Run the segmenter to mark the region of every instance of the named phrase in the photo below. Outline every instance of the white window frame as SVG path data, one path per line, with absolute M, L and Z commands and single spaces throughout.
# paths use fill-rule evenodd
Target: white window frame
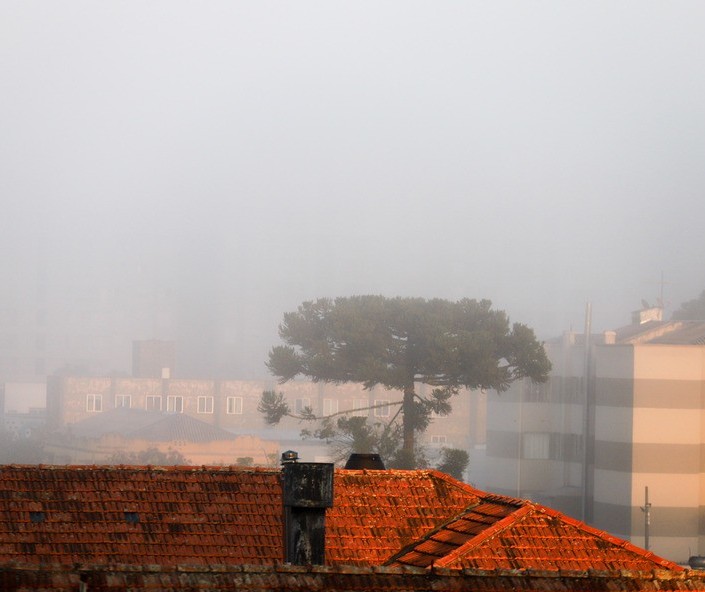
M 162 395 L 147 395 L 145 401 L 145 409 L 148 411 L 162 411 Z M 155 401 L 159 405 L 154 405 Z M 150 407 L 150 402 L 152 404 Z
M 226 413 L 239 415 L 243 414 L 243 397 L 235 396 L 228 396 L 226 402 Z
M 374 409 L 374 416 L 380 418 L 386 418 L 390 416 L 390 406 L 389 408 L 390 401 L 381 399 L 374 401 L 375 408 Z M 385 406 L 376 407 L 379 405 L 383 405 Z
M 436 445 L 446 445 L 447 443 L 447 436 L 445 435 L 432 435 L 431 438 L 431 444 Z
M 115 394 L 115 408 L 127 408 L 127 409 L 131 408 L 131 395 L 127 394 Z
M 197 396 L 197 414 L 214 414 L 214 396 Z
M 324 417 L 333 415 L 338 413 L 339 407 L 339 401 L 336 399 L 324 398 L 322 402 L 322 414 Z
M 86 394 L 86 412 L 102 412 L 102 394 L 91 394 Z
M 310 398 L 297 398 L 295 401 L 295 413 L 298 415 L 302 414 L 305 408 L 311 408 L 311 403 Z
M 184 409 L 184 400 L 183 396 L 175 395 L 168 395 L 167 398 L 167 407 L 166 409 L 167 413 L 183 413 Z
M 367 417 L 369 413 L 369 400 L 365 399 L 353 399 L 353 411 L 352 416 L 361 417 Z

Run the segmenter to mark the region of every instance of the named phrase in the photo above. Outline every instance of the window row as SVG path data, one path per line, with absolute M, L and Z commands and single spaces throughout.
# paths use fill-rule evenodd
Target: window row
M 163 396 L 159 395 L 146 395 L 145 400 L 145 409 L 149 411 L 165 411 L 169 413 L 184 413 L 184 397 L 176 395 Z M 391 402 L 387 400 L 375 400 L 371 402 L 366 399 L 353 399 L 352 404 L 352 415 L 366 417 L 371 410 L 373 416 L 379 418 L 388 418 L 391 414 Z M 197 396 L 197 414 L 213 414 L 215 409 L 215 396 Z M 103 408 L 103 394 L 87 394 L 86 399 L 86 412 L 101 412 Z M 231 396 L 226 398 L 226 414 L 243 414 L 243 397 Z M 325 398 L 322 402 L 322 416 L 330 416 L 339 413 L 339 400 Z M 297 415 L 313 413 L 310 398 L 296 398 L 294 408 Z M 132 408 L 132 395 L 126 394 L 116 394 L 115 399 L 115 408 Z
M 147 395 L 145 399 L 145 410 L 150 411 L 165 411 L 169 413 L 184 413 L 184 397 L 176 395 L 171 396 L 153 395 Z M 198 396 L 197 401 L 197 414 L 214 414 L 214 396 Z M 101 412 L 103 408 L 103 394 L 86 394 L 86 412 Z M 243 397 L 232 396 L 226 398 L 226 414 L 243 414 Z M 132 408 L 132 396 L 128 394 L 117 394 L 115 398 L 115 408 Z

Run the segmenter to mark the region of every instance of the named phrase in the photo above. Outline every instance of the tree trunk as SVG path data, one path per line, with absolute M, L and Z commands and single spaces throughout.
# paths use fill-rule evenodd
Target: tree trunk
M 413 384 L 404 388 L 404 392 L 402 408 L 403 418 L 403 450 L 405 455 L 410 459 L 414 459 L 415 435 L 413 416 L 414 412 L 413 407 L 415 393 Z

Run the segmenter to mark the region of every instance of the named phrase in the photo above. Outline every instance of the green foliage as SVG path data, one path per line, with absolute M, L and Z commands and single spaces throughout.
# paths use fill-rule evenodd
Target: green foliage
M 451 411 L 450 398 L 462 388 L 506 390 L 513 381 L 525 377 L 545 382 L 551 367 L 542 345 L 528 326 L 516 323 L 511 326 L 504 311 L 492 310 L 490 301 L 465 299 L 455 302 L 438 299 L 404 298 L 386 298 L 382 296 L 356 296 L 304 302 L 297 311 L 285 314 L 279 332 L 284 344 L 271 348 L 267 367 L 283 383 L 301 374 L 315 381 L 335 383 L 358 382 L 369 388 L 379 385 L 404 392 L 401 408 L 403 454 L 395 451 L 393 459 L 401 465 L 419 465 L 415 444 L 416 434 L 424 431 L 430 422 L 432 411 L 446 416 Z M 268 423 L 275 423 L 290 412 L 283 398 L 272 394 L 262 398 L 260 409 Z M 335 432 L 353 440 L 364 435 L 362 426 L 329 423 L 310 433 L 329 440 Z M 435 387 L 430 396 L 422 397 L 415 392 L 416 382 Z M 307 419 L 315 419 L 312 413 L 307 413 Z
M 439 470 L 459 480 L 463 480 L 463 475 L 469 463 L 469 455 L 467 451 L 461 449 L 451 448 L 442 448 L 442 454 L 441 461 L 437 468 Z
M 703 291 L 698 298 L 682 303 L 680 307 L 672 315 L 672 320 L 705 320 L 705 291 Z
M 264 416 L 265 422 L 269 425 L 275 425 L 279 423 L 283 417 L 290 415 L 290 409 L 284 397 L 283 393 L 272 391 L 263 391 L 257 409 Z
M 380 296 L 356 296 L 351 298 L 324 299 L 303 303 L 296 312 L 286 313 L 279 333 L 286 345 L 275 346 L 269 354 L 268 369 L 284 383 L 300 374 L 327 383 L 360 382 L 369 388 L 379 384 L 391 389 L 404 389 L 415 382 L 453 389 L 461 387 L 504 390 L 516 379 L 528 376 L 536 380 L 544 380 L 551 366 L 532 330 L 520 323 L 510 327 L 506 313 L 492 309 L 489 300 L 478 301 L 466 299 L 456 302 L 415 298 L 387 298 Z
M 190 464 L 180 452 L 170 449 L 166 452 L 161 451 L 155 447 L 151 447 L 144 450 L 136 452 L 127 452 L 123 451 L 114 453 L 108 460 L 108 464 L 145 465 L 163 466 L 182 465 Z

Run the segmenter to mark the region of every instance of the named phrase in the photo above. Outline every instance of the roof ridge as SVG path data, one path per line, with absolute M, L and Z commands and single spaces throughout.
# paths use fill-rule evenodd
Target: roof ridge
M 516 500 L 517 503 L 511 498 L 495 494 L 488 495 L 477 495 L 479 501 L 469 505 L 462 511 L 430 530 L 421 537 L 413 541 L 404 547 L 385 561 L 383 565 L 389 565 L 394 561 L 403 556 L 423 541 L 429 540 L 437 533 L 445 529 L 451 524 L 459 520 L 473 511 L 484 502 L 491 501 L 507 506 L 518 506 L 517 510 L 506 517 L 501 519 L 494 523 L 481 533 L 473 537 L 457 548 L 459 549 L 465 547 L 469 541 L 479 537 L 498 523 L 515 514 L 524 504 L 525 500 Z M 427 569 L 435 566 L 438 567 L 442 566 L 440 559 L 438 562 L 433 562 Z M 458 549 L 452 552 L 448 555 L 453 555 Z
M 538 512 L 554 517 L 560 518 L 565 522 L 578 529 L 598 537 L 616 546 L 618 546 L 635 553 L 668 569 L 684 570 L 680 565 L 657 555 L 652 552 L 637 546 L 626 540 L 599 529 L 577 519 L 546 506 L 535 504 Z
M 528 515 L 535 513 L 535 504 L 532 502 L 527 502 L 509 515 L 495 522 L 478 534 L 469 539 L 453 551 L 438 560 L 433 562 L 433 567 L 443 567 L 454 561 L 457 557 L 471 549 L 483 543 L 490 538 L 509 527 Z

